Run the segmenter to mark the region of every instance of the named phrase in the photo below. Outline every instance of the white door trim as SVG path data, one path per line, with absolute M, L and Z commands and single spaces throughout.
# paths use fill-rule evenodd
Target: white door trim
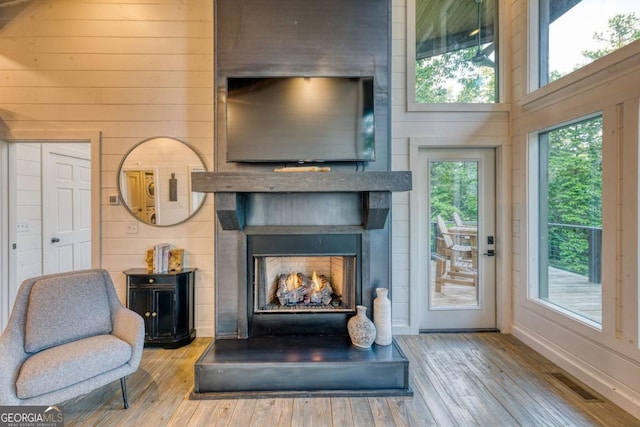
M 2 138 L 8 143 L 33 142 L 73 142 L 91 143 L 91 209 L 92 213 L 91 226 L 91 237 L 92 241 L 91 256 L 92 269 L 101 267 L 101 211 L 100 207 L 101 171 L 101 132 L 95 131 L 41 130 L 12 130 L 10 136 Z M 0 269 L 8 275 L 8 283 L 0 283 L 0 296 L 7 292 L 10 296 L 10 305 L 20 284 L 15 282 L 15 273 L 16 269 L 14 251 L 10 250 L 7 258 L 0 258 Z M 9 206 L 14 206 L 15 198 L 15 192 L 10 185 L 8 190 L 9 205 L 0 205 L 1 215 L 6 215 L 9 229 L 8 238 L 5 248 L 10 248 L 16 240 L 15 225 L 15 214 L 9 215 Z M 12 159 L 11 150 L 9 150 L 9 175 L 15 166 L 15 159 Z
M 512 291 L 512 273 L 511 269 L 512 249 L 512 229 L 517 226 L 511 222 L 511 182 L 512 176 L 511 163 L 511 149 L 509 137 L 450 137 L 434 136 L 409 138 L 409 167 L 415 177 L 421 165 L 418 154 L 420 149 L 435 148 L 494 148 L 496 152 L 496 254 L 496 325 L 501 332 L 510 333 L 512 317 L 511 297 Z M 410 193 L 410 240 L 409 244 L 410 250 L 409 319 L 410 323 L 409 332 L 415 334 L 419 333 L 420 315 L 419 308 L 420 283 L 419 234 L 420 221 L 419 202 L 420 191 L 427 191 L 425 184 L 414 180 L 413 189 Z
M 9 144 L 0 139 L 0 239 L 0 266 L 6 266 L 9 262 L 9 246 L 11 241 L 10 230 L 8 220 L 9 192 L 8 190 L 9 162 Z M 11 308 L 9 294 L 9 272 L 7 268 L 0 268 L 0 334 L 3 331 L 7 323 Z

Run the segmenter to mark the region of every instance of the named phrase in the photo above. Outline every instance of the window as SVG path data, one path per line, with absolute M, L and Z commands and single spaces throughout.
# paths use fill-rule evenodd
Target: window
M 538 178 L 538 190 L 532 205 L 538 208 L 538 298 L 598 323 L 602 322 L 601 259 L 602 227 L 602 117 L 599 116 L 538 134 L 537 142 Z
M 539 0 L 539 39 L 540 53 L 539 86 L 541 87 L 618 49 L 640 38 L 640 2 L 636 0 Z
M 415 103 L 494 103 L 498 101 L 496 78 L 497 47 L 498 43 L 497 31 L 497 0 L 458 0 L 454 1 L 436 0 L 415 0 Z

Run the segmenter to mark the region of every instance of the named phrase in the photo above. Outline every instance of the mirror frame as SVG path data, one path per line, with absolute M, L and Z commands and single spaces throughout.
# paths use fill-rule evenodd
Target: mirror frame
M 132 152 L 144 144 L 159 139 L 168 139 L 182 144 L 192 152 L 197 157 L 201 164 L 203 171 L 207 172 L 207 166 L 202 156 L 189 144 L 175 137 L 159 136 L 155 136 L 143 140 L 137 143 L 126 152 L 122 158 L 118 167 L 116 177 L 119 201 L 131 216 L 136 220 L 144 224 L 157 227 L 168 227 L 178 225 L 187 221 L 197 214 L 205 203 L 206 199 L 207 193 L 203 193 L 201 200 L 197 208 L 180 221 L 168 224 L 157 224 L 146 221 L 136 215 L 125 198 L 123 193 L 121 176 L 125 167 L 125 163 Z M 189 172 L 189 192 L 192 192 L 190 180 L 191 170 Z M 155 168 L 158 166 L 149 166 L 149 168 Z

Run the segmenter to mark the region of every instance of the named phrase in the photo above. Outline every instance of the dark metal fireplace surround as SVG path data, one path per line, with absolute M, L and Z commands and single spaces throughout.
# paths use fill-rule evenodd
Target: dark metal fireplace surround
M 367 305 L 370 318 L 375 287 L 390 288 L 390 222 L 391 192 L 411 190 L 411 172 L 391 172 L 390 139 L 391 104 L 390 87 L 391 2 L 387 0 L 325 0 L 317 3 L 304 0 L 215 0 L 215 83 L 216 101 L 215 172 L 192 173 L 192 191 L 213 193 L 217 222 L 215 233 L 215 339 L 196 363 L 193 399 L 277 396 L 338 396 L 409 395 L 408 361 L 395 343 L 362 351 L 351 345 L 346 328 L 348 319 L 355 314 L 355 304 Z M 322 163 L 332 170 L 326 173 L 274 173 L 273 169 L 292 164 L 227 162 L 227 109 L 226 84 L 229 77 L 263 77 L 307 76 L 312 77 L 349 76 L 373 77 L 374 105 L 375 160 L 362 165 L 355 162 Z M 276 303 L 271 296 L 278 291 L 269 284 L 256 285 L 256 277 L 266 270 L 270 280 L 287 280 L 272 272 L 271 262 L 280 270 L 292 270 L 298 281 L 309 289 L 313 274 L 307 260 L 301 269 L 280 266 L 277 258 L 284 257 L 328 258 L 343 267 L 318 267 L 319 288 L 331 281 L 331 290 L 317 295 L 307 289 L 287 288 Z

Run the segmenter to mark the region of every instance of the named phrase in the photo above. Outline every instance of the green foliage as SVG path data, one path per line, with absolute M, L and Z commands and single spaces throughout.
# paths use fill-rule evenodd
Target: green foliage
M 474 63 L 470 60 L 476 53 L 476 47 L 471 47 L 416 61 L 416 102 L 423 103 L 492 103 L 496 101 L 495 90 L 495 68 Z
M 640 39 L 640 18 L 635 15 L 635 13 L 631 13 L 627 15 L 618 14 L 608 20 L 608 31 L 594 34 L 594 40 L 605 44 L 601 49 L 583 51 L 582 55 L 587 58 L 594 60 L 598 59 L 618 49 L 631 43 L 636 40 Z
M 478 164 L 474 161 L 439 161 L 430 163 L 430 188 L 431 218 L 434 222 L 439 214 L 446 221 L 451 221 L 454 211 L 458 213 L 463 221 L 477 222 L 478 216 Z
M 604 32 L 598 32 L 594 33 L 593 37 L 595 49 L 580 52 L 586 61 L 576 64 L 572 71 L 574 71 L 631 43 L 640 39 L 640 18 L 634 13 L 628 14 L 617 14 L 608 20 L 608 29 Z M 549 82 L 555 81 L 565 74 L 552 70 L 549 74 Z
M 549 224 L 562 224 L 563 226 L 550 225 L 548 240 L 549 263 L 553 266 L 582 274 L 588 274 L 588 229 L 583 227 L 602 228 L 602 117 L 597 117 L 548 132 L 548 163 L 547 168 L 548 192 L 547 196 L 548 218 Z
M 449 224 L 452 220 L 454 211 L 458 213 L 463 221 L 477 224 L 478 218 L 478 163 L 474 161 L 438 161 L 430 163 L 430 186 L 431 224 L 436 224 L 438 214 Z M 435 236 L 432 232 L 431 239 L 431 249 L 435 252 Z
M 549 224 L 563 224 L 564 226 L 549 225 L 548 234 L 549 265 L 586 275 L 588 273 L 590 228 L 602 229 L 602 118 L 598 117 L 551 131 L 548 135 L 548 195 L 541 195 L 547 198 Z M 632 13 L 627 15 L 619 14 L 608 20 L 608 31 L 594 34 L 594 40 L 600 44 L 599 48 L 582 52 L 587 63 L 600 58 L 640 38 L 640 18 Z M 560 78 L 562 74 L 553 70 L 550 74 L 550 81 Z M 586 65 L 578 64 L 576 69 Z

